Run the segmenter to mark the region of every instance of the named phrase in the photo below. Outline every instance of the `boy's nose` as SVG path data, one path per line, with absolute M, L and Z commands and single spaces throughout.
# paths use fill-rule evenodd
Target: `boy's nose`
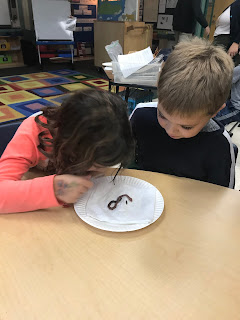
M 165 128 L 168 134 L 169 135 L 173 136 L 177 134 L 178 130 L 177 129 L 174 125 L 170 124 L 168 124 Z

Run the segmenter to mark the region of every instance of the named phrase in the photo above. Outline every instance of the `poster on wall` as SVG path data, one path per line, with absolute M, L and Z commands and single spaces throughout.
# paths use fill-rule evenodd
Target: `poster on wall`
M 176 8 L 176 7 L 178 0 L 166 0 L 166 8 L 174 8 L 172 9 Z
M 138 17 L 139 4 L 138 0 L 118 0 L 114 1 L 98 0 L 98 17 L 97 15 L 98 20 L 117 21 L 137 21 Z
M 157 29 L 170 30 L 172 30 L 173 26 L 172 27 L 173 23 L 173 15 L 165 15 L 159 14 L 158 16 Z
M 161 13 L 165 13 L 166 7 L 166 0 L 159 0 L 159 5 L 158 12 Z
M 157 22 L 158 12 L 158 8 L 159 0 L 144 0 L 143 15 L 143 21 L 148 22 Z

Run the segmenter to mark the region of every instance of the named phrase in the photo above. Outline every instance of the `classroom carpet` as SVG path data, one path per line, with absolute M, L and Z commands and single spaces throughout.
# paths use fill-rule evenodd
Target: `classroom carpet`
M 19 75 L 4 77 L 0 77 L 0 125 L 12 121 L 25 119 L 27 117 L 40 110 L 44 107 L 50 105 L 60 105 L 64 99 L 68 97 L 71 92 L 91 87 L 96 87 L 102 90 L 108 90 L 108 81 L 104 79 L 95 77 L 72 70 L 64 69 L 55 71 Z

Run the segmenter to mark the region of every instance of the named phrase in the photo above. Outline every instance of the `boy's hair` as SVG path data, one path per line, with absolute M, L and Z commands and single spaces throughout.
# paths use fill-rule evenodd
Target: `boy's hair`
M 58 107 L 47 107 L 40 116 L 36 117 L 36 122 L 43 127 L 49 130 L 53 138 L 52 140 L 46 139 L 46 131 L 39 133 L 39 150 L 50 159 L 49 171 L 54 171 L 58 174 L 68 173 L 69 174 L 84 175 L 92 165 L 96 164 L 104 166 L 111 166 L 120 163 L 125 167 L 130 160 L 133 154 L 134 144 L 130 124 L 128 119 L 126 103 L 118 96 L 106 91 L 88 89 L 75 92 Z M 40 120 L 42 115 L 47 119 L 47 124 Z
M 158 99 L 165 111 L 171 115 L 176 113 L 183 116 L 190 116 L 196 114 L 214 115 L 225 102 L 227 99 L 231 88 L 233 68 L 234 66 L 231 57 L 220 47 L 213 46 L 210 42 L 196 37 L 191 41 L 180 42 L 169 56 L 161 72 L 158 83 Z

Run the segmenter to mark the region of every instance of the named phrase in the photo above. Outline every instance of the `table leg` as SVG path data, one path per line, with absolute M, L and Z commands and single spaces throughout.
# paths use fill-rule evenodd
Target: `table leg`
M 130 92 L 130 88 L 128 87 L 126 87 L 125 98 L 125 102 L 128 103 L 129 94 Z
M 151 88 L 149 91 L 149 102 L 152 102 L 151 93 Z

